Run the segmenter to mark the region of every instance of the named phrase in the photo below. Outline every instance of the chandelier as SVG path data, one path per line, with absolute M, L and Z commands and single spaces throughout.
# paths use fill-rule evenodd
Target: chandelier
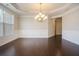
M 35 19 L 40 22 L 41 22 L 47 19 L 48 17 L 44 14 L 42 12 L 41 7 L 42 3 L 40 3 L 40 9 L 39 13 L 35 16 Z

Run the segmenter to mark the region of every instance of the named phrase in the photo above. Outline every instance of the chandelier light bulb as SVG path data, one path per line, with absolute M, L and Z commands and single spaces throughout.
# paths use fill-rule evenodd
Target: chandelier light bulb
M 43 13 L 41 16 L 42 18 L 46 16 L 44 15 Z
M 43 19 L 39 18 L 38 21 L 41 21 Z
M 37 19 L 39 18 L 39 15 L 38 15 L 34 18 Z
M 35 16 L 35 19 L 41 22 L 42 22 L 42 21 L 47 19 L 47 16 L 46 15 L 42 13 L 41 6 L 41 2 L 40 4 L 40 9 L 39 13 Z
M 46 16 L 42 19 L 45 20 L 47 19 L 47 16 Z

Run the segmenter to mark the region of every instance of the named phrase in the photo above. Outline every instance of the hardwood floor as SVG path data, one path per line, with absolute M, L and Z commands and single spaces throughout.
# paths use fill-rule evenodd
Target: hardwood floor
M 68 56 L 73 55 L 71 56 L 75 55 L 79 55 L 78 49 L 79 51 L 79 46 L 70 42 L 67 41 L 63 39 L 62 41 L 61 36 L 55 36 L 57 37 L 48 38 L 50 39 L 44 38 L 26 38 L 28 39 L 24 38 L 21 38 L 7 44 L 0 47 L 0 55 L 3 56 Z
M 79 45 L 77 45 L 68 41 L 64 40 L 62 40 L 62 47 L 63 55 L 66 56 L 79 56 Z

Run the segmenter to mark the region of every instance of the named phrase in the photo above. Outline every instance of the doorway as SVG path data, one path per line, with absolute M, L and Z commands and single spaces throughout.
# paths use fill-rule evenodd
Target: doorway
M 58 52 L 57 52 L 58 54 L 61 50 L 62 42 L 62 17 L 58 17 L 57 19 L 56 17 L 54 23 L 55 21 L 55 26 L 54 24 L 55 28 L 55 41 L 54 41 Z
M 62 17 L 59 17 L 55 19 L 55 38 L 57 36 L 61 36 L 62 38 Z

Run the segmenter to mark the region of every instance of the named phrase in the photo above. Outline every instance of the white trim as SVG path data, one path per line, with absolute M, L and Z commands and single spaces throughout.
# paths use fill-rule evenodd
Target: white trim
M 15 8 L 12 4 L 8 3 L 3 3 L 3 5 L 12 10 L 13 11 L 14 11 L 19 14 L 24 14 L 25 15 L 27 13 Z M 69 3 L 61 7 L 49 12 L 50 15 L 52 13 L 53 15 L 53 13 L 64 9 L 64 10 L 69 7 L 71 7 L 69 6 L 73 3 Z
M 21 14 L 26 13 L 17 9 L 13 6 L 11 5 L 13 4 L 8 3 L 5 3 L 1 4 L 13 11 L 19 14 L 20 12 Z
M 46 36 L 42 36 L 44 37 L 40 36 L 36 37 L 37 36 L 28 36 L 30 37 L 26 36 L 21 36 L 23 35 L 19 36 L 19 38 L 49 38 L 54 36 L 55 35 Z
M 79 9 L 79 6 L 78 6 L 74 8 L 73 8 L 62 14 L 62 16 L 63 16 L 76 10 Z
M 76 10 L 79 8 L 79 6 L 76 7 L 71 9 L 67 11 L 62 14 L 57 15 L 55 16 L 50 17 L 52 18 L 63 17 L 63 16 Z
M 19 36 L 19 38 L 48 38 L 48 36 L 43 37 L 39 36 L 40 37 L 36 37 L 28 36 L 30 37 L 26 36 Z
M 64 10 L 71 6 L 71 2 L 70 4 L 67 4 L 61 7 L 49 12 L 50 13 L 55 13 L 55 12 Z
M 53 18 L 62 17 L 63 14 L 61 14 L 59 15 L 50 17 Z
M 6 3 L 3 3 L 3 5 L 12 10 L 13 11 L 14 11 L 19 14 L 25 14 L 27 13 L 22 11 L 18 9 L 17 9 L 13 6 L 11 6 L 13 5 L 9 3 L 4 4 Z M 54 10 L 49 12 L 49 13 L 53 13 L 51 15 L 56 12 L 59 11 L 65 10 L 66 9 L 71 6 L 72 3 L 69 3 L 65 5 L 60 8 L 58 8 Z M 69 13 L 77 9 L 78 7 L 79 9 L 79 6 L 78 6 L 74 8 L 73 8 L 66 12 L 65 13 L 54 16 L 50 17 L 53 18 L 60 17 L 67 14 L 68 13 Z M 7 5 L 5 4 L 8 4 L 8 7 Z M 34 16 L 29 16 L 32 17 Z M 28 17 L 28 16 L 27 15 L 27 17 Z
M 2 46 L 8 43 L 13 41 L 14 40 L 18 39 L 20 37 L 16 36 L 11 35 L 13 36 L 4 37 L 0 38 L 0 42 L 1 40 L 0 45 L 1 46 Z
M 30 16 L 24 15 L 19 16 L 22 17 L 29 17 L 27 18 L 32 17 L 34 18 L 35 16 L 34 15 Z
M 54 35 L 53 33 L 52 35 L 48 35 L 48 38 L 55 36 Z
M 69 39 L 61 38 L 64 40 L 66 40 L 74 44 L 79 45 L 79 43 L 77 43 Z

